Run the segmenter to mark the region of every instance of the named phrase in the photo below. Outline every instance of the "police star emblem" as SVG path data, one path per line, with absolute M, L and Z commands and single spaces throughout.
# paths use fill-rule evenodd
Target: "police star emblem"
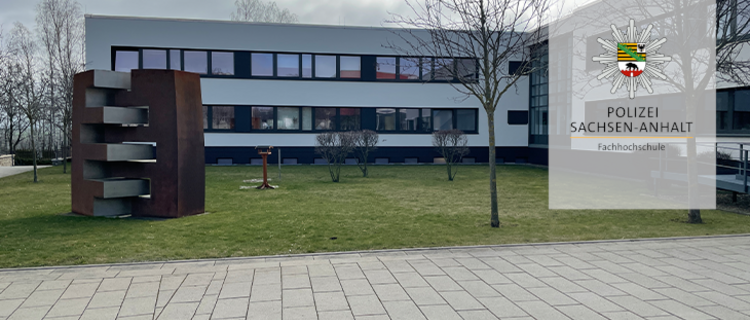
M 613 78 L 613 85 L 611 91 L 612 95 L 625 84 L 628 89 L 630 99 L 634 99 L 638 85 L 644 87 L 649 93 L 653 93 L 652 78 L 668 79 L 661 69 L 673 59 L 657 52 L 668 39 L 664 38 L 650 41 L 652 24 L 639 34 L 632 18 L 625 34 L 614 25 L 611 25 L 613 40 L 598 38 L 597 40 L 607 52 L 593 58 L 593 62 L 598 62 L 606 66 L 596 79 Z

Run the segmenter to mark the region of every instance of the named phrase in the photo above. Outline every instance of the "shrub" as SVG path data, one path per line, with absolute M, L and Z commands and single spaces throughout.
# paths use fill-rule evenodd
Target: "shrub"
M 363 174 L 363 178 L 368 176 L 368 169 L 367 164 L 369 156 L 369 153 L 377 149 L 377 145 L 379 140 L 379 135 L 375 132 L 371 130 L 363 130 L 361 131 L 354 132 L 355 137 L 354 144 L 355 144 L 354 151 L 357 156 L 358 160 L 358 165 Z
M 462 158 L 470 152 L 467 146 L 468 141 L 463 131 L 456 129 L 450 130 L 441 130 L 433 133 L 433 145 L 436 149 L 443 157 L 445 159 L 449 181 L 452 181 L 457 173 L 457 169 L 456 164 L 460 163 Z
M 340 169 L 347 156 L 354 149 L 355 134 L 351 132 L 325 132 L 317 135 L 316 140 L 317 144 L 315 148 L 316 153 L 320 154 L 327 162 L 332 182 L 339 182 L 340 176 Z

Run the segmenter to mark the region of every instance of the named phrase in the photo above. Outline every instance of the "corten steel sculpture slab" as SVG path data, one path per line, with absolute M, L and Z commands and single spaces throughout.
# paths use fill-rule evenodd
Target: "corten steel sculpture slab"
M 75 213 L 92 216 L 126 215 L 174 218 L 203 213 L 205 197 L 205 169 L 202 103 L 199 76 L 193 73 L 169 70 L 134 70 L 130 73 L 99 70 L 91 70 L 76 75 L 74 81 L 72 183 L 72 209 Z

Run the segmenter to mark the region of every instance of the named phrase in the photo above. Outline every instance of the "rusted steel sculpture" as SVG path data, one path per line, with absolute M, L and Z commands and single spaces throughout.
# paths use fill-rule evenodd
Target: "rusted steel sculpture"
M 258 154 L 262 156 L 263 162 L 263 182 L 259 187 L 258 185 L 257 189 L 275 189 L 274 187 L 268 184 L 267 173 L 267 158 L 271 153 L 271 149 L 273 149 L 273 146 L 256 146 L 257 151 L 258 149 Z
M 134 70 L 130 73 L 99 70 L 92 70 L 77 74 L 74 79 L 72 183 L 72 209 L 74 213 L 92 216 L 110 216 L 125 215 L 174 218 L 204 213 L 205 179 L 203 121 L 200 79 L 197 74 L 170 70 Z

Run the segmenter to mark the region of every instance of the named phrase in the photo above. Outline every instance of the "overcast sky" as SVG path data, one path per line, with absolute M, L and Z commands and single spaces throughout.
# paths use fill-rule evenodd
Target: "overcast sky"
M 300 23 L 313 24 L 372 26 L 381 26 L 384 20 L 390 17 L 389 12 L 397 12 L 406 14 L 410 11 L 405 5 L 403 0 L 276 0 L 278 7 L 287 8 L 299 16 Z M 86 14 L 115 15 L 154 17 L 185 18 L 219 20 L 229 20 L 230 14 L 234 9 L 234 0 L 78 0 L 83 6 Z M 34 25 L 35 10 L 38 0 L 0 0 L 0 25 L 6 32 L 12 28 L 15 21 L 19 21 L 31 29 Z

